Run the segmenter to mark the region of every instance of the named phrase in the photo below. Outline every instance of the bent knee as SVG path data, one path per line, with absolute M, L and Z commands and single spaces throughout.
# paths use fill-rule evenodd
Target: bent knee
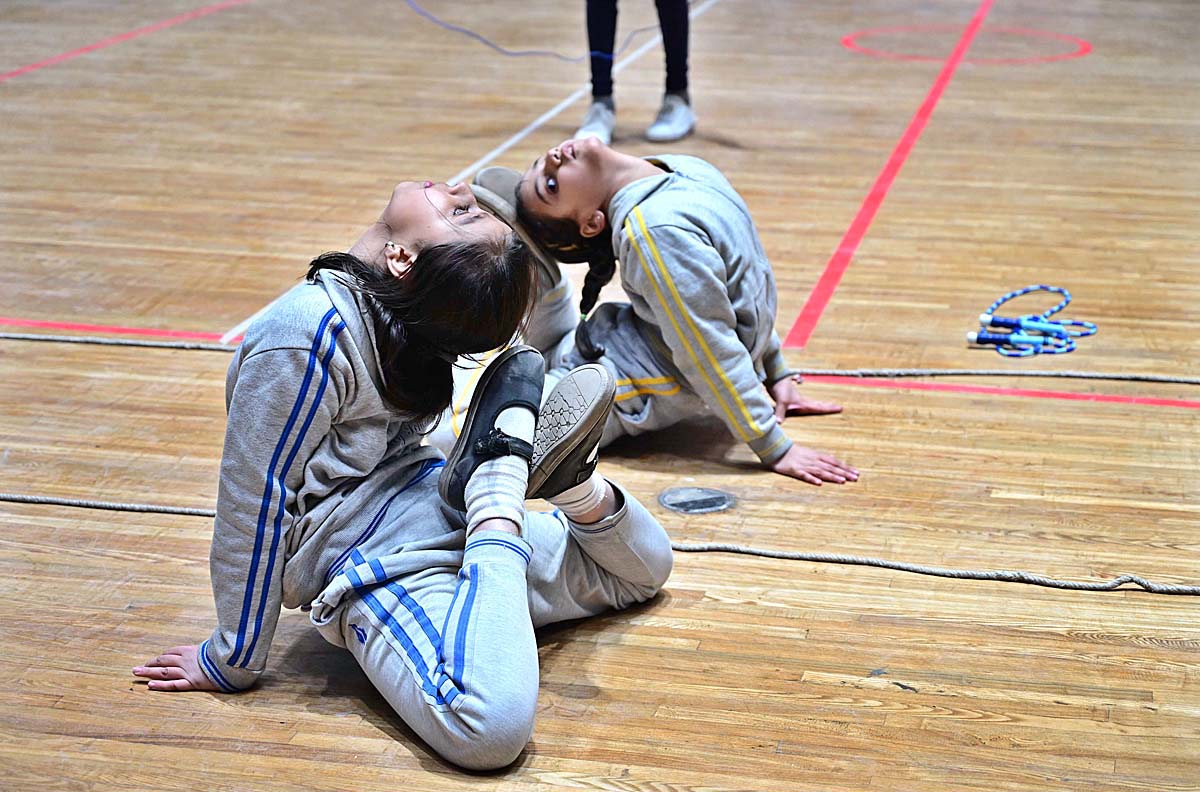
M 648 595 L 647 600 L 655 595 L 664 587 L 670 576 L 673 569 L 674 555 L 668 538 L 664 546 L 661 560 L 652 567 L 653 584 L 653 588 Z
M 503 768 L 515 761 L 532 737 L 533 721 L 532 713 L 528 719 L 520 718 L 491 717 L 472 724 L 456 735 L 449 745 L 443 746 L 439 751 L 446 760 L 466 769 L 483 771 Z

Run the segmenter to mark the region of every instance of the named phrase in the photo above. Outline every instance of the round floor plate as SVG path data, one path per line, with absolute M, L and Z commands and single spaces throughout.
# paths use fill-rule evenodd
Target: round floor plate
M 727 510 L 736 506 L 736 499 L 730 494 L 715 489 L 696 487 L 673 487 L 665 490 L 658 496 L 659 503 L 667 509 L 687 514 L 700 514 Z

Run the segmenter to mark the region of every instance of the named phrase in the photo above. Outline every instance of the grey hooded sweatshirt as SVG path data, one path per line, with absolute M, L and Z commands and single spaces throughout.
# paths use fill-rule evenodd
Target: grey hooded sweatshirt
M 440 468 L 441 453 L 421 444 L 423 425 L 398 414 L 384 402 L 373 327 L 356 295 L 338 273 L 322 270 L 316 282 L 297 285 L 250 327 L 229 368 L 226 387 L 227 421 L 210 564 L 219 627 L 200 648 L 201 667 L 214 683 L 227 692 L 249 687 L 263 670 L 281 607 L 294 608 L 310 603 L 341 568 L 354 547 L 367 540 L 378 527 L 394 495 Z M 408 526 L 399 541 L 417 541 L 448 530 L 442 521 Z
M 769 465 L 781 458 L 793 444 L 775 421 L 773 401 L 763 386 L 790 375 L 774 325 L 777 299 L 773 273 L 745 203 L 718 168 L 693 156 L 665 155 L 649 159 L 671 171 L 638 180 L 620 189 L 610 202 L 609 214 L 622 283 L 638 321 L 639 332 L 659 358 L 665 373 L 680 378 L 732 432 Z

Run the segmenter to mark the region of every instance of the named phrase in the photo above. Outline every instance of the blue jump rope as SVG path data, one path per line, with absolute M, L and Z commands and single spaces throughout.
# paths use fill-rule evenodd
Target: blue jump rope
M 981 330 L 967 333 L 967 343 L 983 346 L 993 346 L 998 353 L 1007 357 L 1029 357 L 1041 354 L 1066 354 L 1076 349 L 1075 339 L 1095 334 L 1098 329 L 1094 323 L 1077 320 L 1054 320 L 1049 318 L 1064 309 L 1071 302 L 1071 295 L 1066 289 L 1047 285 L 1032 285 L 1008 293 L 998 299 L 979 317 Z M 1041 314 L 1031 314 L 1013 318 L 994 315 L 996 311 L 1009 300 L 1038 291 L 1045 291 L 1062 295 L 1062 300 L 1055 306 Z M 1007 332 L 992 332 L 988 329 L 1001 329 Z

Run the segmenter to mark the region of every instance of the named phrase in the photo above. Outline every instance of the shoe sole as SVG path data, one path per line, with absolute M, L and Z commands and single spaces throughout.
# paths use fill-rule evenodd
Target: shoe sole
M 611 409 L 615 392 L 615 381 L 611 373 L 600 364 L 587 364 L 571 371 L 554 388 L 543 405 L 534 442 L 534 456 L 530 471 L 526 497 L 538 497 L 537 492 L 562 462 L 582 444 L 590 439 L 596 442 Z
M 476 408 L 494 373 L 500 369 L 503 362 L 528 347 L 518 345 L 505 350 L 487 363 L 484 371 L 476 385 L 467 412 L 463 428 L 446 462 L 443 473 L 439 478 L 439 494 L 443 502 L 461 511 L 465 509 L 465 505 L 458 506 L 450 501 L 449 493 L 453 473 L 467 448 L 468 443 L 463 439 L 470 436 L 478 412 Z

